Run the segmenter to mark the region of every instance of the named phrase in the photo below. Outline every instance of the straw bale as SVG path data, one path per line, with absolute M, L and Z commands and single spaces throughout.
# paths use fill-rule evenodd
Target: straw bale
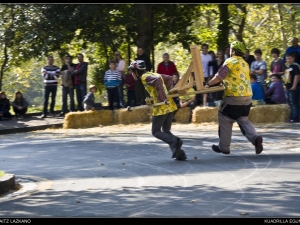
M 218 112 L 218 108 L 216 107 L 201 107 L 197 106 L 193 111 L 192 118 L 192 123 L 212 122 L 217 122 L 218 120 L 218 116 L 217 118 Z
M 249 120 L 254 123 L 267 123 L 278 122 L 282 122 L 286 121 L 289 117 L 290 109 L 288 105 L 289 104 L 275 104 L 273 105 L 262 105 L 256 106 L 251 108 L 249 115 Z
M 179 108 L 174 117 L 175 121 L 178 123 L 188 123 L 190 122 L 190 118 L 192 113 L 192 111 L 190 107 L 182 107 L 184 108 Z
M 132 111 L 130 112 L 126 110 L 128 109 L 120 109 L 115 111 L 115 116 L 114 118 L 116 123 L 119 124 L 131 124 L 147 122 L 151 122 L 151 120 L 153 109 L 151 106 L 144 105 L 140 106 L 132 107 Z
M 110 110 L 94 110 L 96 111 L 89 110 L 91 111 L 77 112 L 73 112 L 66 114 L 64 121 L 63 128 L 65 129 L 69 129 L 73 128 L 74 129 L 79 128 L 83 128 L 96 127 L 100 125 L 111 125 L 114 123 L 113 116 L 113 112 Z

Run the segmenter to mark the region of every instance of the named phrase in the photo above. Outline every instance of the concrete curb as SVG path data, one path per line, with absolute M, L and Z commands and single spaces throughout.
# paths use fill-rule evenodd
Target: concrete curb
M 58 124 L 51 124 L 35 126 L 27 127 L 12 128 L 0 130 L 0 135 L 3 134 L 11 134 L 16 133 L 27 132 L 39 130 L 44 130 L 48 128 L 62 128 L 63 124 L 64 123 L 60 123 Z

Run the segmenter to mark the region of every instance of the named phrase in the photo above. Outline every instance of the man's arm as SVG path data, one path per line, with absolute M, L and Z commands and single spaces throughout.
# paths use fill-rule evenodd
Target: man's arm
M 289 89 L 292 90 L 296 90 L 296 89 L 298 85 L 300 73 L 299 68 L 299 66 L 293 66 L 293 68 L 295 75 L 292 88 Z
M 263 75 L 266 70 L 266 65 L 267 64 L 263 63 L 262 64 L 258 69 L 254 69 L 253 72 L 254 74 Z
M 265 98 L 266 98 L 272 95 L 275 89 L 275 85 L 276 87 L 275 83 L 272 85 L 271 86 L 265 93 Z
M 167 100 L 166 94 L 164 90 L 163 83 L 162 84 L 163 80 L 159 77 L 157 77 L 149 75 L 150 76 L 147 76 L 145 80 L 147 84 L 148 85 L 152 86 L 156 89 L 158 96 L 158 101 L 161 102 L 165 102 L 163 101 Z
M 75 74 L 78 74 L 82 72 L 82 71 L 86 71 L 87 69 L 88 63 L 87 62 L 83 62 L 80 66 L 79 69 L 74 71 Z
M 205 87 L 207 88 L 216 84 L 224 80 L 228 74 L 229 74 L 230 70 L 227 65 L 222 65 L 219 69 L 218 71 L 212 79 L 207 83 L 209 83 L 209 87 L 206 83 Z
M 172 88 L 173 80 L 172 76 L 167 75 L 163 74 L 161 74 L 162 77 L 166 87 L 169 92 Z

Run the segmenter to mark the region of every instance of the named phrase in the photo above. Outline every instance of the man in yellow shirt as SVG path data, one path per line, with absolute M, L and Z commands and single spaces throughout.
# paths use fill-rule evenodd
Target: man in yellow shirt
M 248 117 L 252 103 L 252 93 L 250 79 L 250 73 L 249 66 L 243 58 L 246 48 L 242 42 L 234 41 L 230 46 L 230 53 L 231 57 L 225 60 L 224 64 L 219 69 L 217 73 L 213 78 L 213 79 L 206 83 L 205 88 L 208 88 L 222 81 L 225 87 L 224 96 L 220 104 L 218 113 L 219 133 L 219 144 L 212 146 L 213 151 L 218 152 L 216 153 L 230 154 L 230 148 L 232 132 L 232 127 L 234 122 L 237 122 L 243 135 L 255 146 L 256 154 L 260 154 L 263 150 L 263 138 L 257 134 L 255 129 Z
M 166 104 L 159 105 L 153 107 L 152 122 L 152 135 L 166 143 L 170 146 L 172 153 L 172 158 L 176 158 L 178 160 L 185 160 L 186 156 L 185 152 L 181 148 L 183 143 L 181 139 L 171 133 L 171 129 L 173 114 L 177 109 L 176 103 L 174 102 L 173 98 L 167 98 L 167 94 L 172 88 L 172 84 L 173 80 L 172 76 L 157 74 L 159 73 L 147 72 L 146 69 L 146 63 L 142 60 L 136 60 L 132 62 L 128 68 L 131 72 L 133 77 L 136 81 L 140 79 L 142 82 L 146 90 L 152 98 L 155 98 L 154 103 L 163 102 Z

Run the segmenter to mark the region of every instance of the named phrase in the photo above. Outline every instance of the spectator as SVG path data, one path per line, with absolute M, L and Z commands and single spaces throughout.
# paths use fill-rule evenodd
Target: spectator
M 109 64 L 109 68 L 111 68 L 105 72 L 104 77 L 104 83 L 106 87 L 108 95 L 109 104 L 109 108 L 110 110 L 114 110 L 114 101 L 116 98 L 117 104 L 117 108 L 121 108 L 119 99 L 119 95 L 118 86 L 120 85 L 122 78 L 120 73 L 117 69 L 116 71 L 116 64 L 115 60 L 110 60 Z
M 15 112 L 16 119 L 24 119 L 24 116 L 28 109 L 29 104 L 28 104 L 27 100 L 23 97 L 23 95 L 20 91 L 16 91 L 14 94 L 14 99 L 11 103 L 11 104 L 13 108 L 14 114 Z
M 264 100 L 264 94 L 261 86 L 257 83 L 257 79 L 256 75 L 250 75 L 250 79 L 251 87 L 253 95 L 252 96 L 252 100 L 255 100 L 259 102 L 263 102 Z
M 94 94 L 96 93 L 97 89 L 95 85 L 90 85 L 89 87 L 89 91 L 87 95 L 85 97 L 83 101 L 84 105 L 84 107 L 85 111 L 94 110 L 101 110 L 102 108 L 102 107 L 101 103 L 96 104 L 95 102 L 95 98 Z
M 271 63 L 270 68 L 269 78 L 270 78 L 267 85 L 268 88 L 271 87 L 273 78 L 272 80 L 271 78 L 273 74 L 277 74 L 282 76 L 284 74 L 285 70 L 285 64 L 283 60 L 279 57 L 280 53 L 280 50 L 278 48 L 274 48 L 271 50 L 271 54 L 274 59 L 273 59 Z M 281 79 L 280 80 L 281 82 Z
M 60 75 L 60 69 L 58 66 L 54 65 L 54 59 L 52 56 L 48 56 L 48 65 L 44 66 L 41 70 L 44 80 L 44 102 L 43 113 L 41 117 L 42 118 L 46 118 L 48 113 L 48 103 L 50 95 L 51 94 L 50 112 L 49 116 L 55 116 L 54 114 L 54 110 L 56 97 L 57 91 L 58 79 Z
M 72 63 L 72 56 L 68 55 L 66 56 L 65 57 L 65 64 L 62 66 L 61 71 L 62 100 L 63 105 L 62 106 L 62 112 L 58 115 L 61 116 L 65 116 L 65 114 L 69 112 L 68 107 L 68 96 L 69 94 L 70 102 L 70 112 L 75 111 L 74 91 L 74 86 L 72 77 L 71 73 L 74 71 L 75 65 L 76 64 Z
M 230 45 L 227 45 L 224 50 L 224 58 L 225 60 L 229 58 L 230 58 Z
M 223 80 L 225 88 L 224 92 L 224 96 L 218 110 L 218 120 L 219 128 L 218 132 L 219 136 L 219 145 L 212 145 L 212 150 L 218 153 L 230 154 L 230 149 L 232 134 L 232 128 L 234 123 L 237 122 L 243 135 L 255 146 L 255 153 L 260 154 L 263 150 L 263 138 L 258 135 L 253 125 L 248 117 L 251 107 L 252 97 L 252 93 L 250 84 L 249 69 L 245 61 L 242 57 L 246 49 L 244 43 L 235 40 L 230 47 L 230 53 L 231 57 L 227 59 L 218 71 L 218 72 L 205 86 L 206 89 Z
M 271 76 L 272 82 L 272 86 L 266 91 L 265 96 L 265 100 L 266 104 L 286 104 L 287 102 L 287 101 L 284 88 L 282 83 L 281 80 L 281 74 L 272 74 Z
M 177 68 L 174 62 L 169 59 L 170 58 L 168 53 L 164 53 L 163 56 L 163 61 L 158 64 L 157 69 L 157 73 L 162 74 L 168 75 L 171 76 L 174 74 L 179 74 L 177 70 Z
M 10 107 L 10 102 L 6 95 L 4 91 L 0 91 L 0 121 L 3 120 L 7 120 L 11 118 Z
M 222 50 L 218 50 L 217 55 L 217 71 L 219 70 L 219 69 L 223 64 L 225 62 L 224 53 Z M 215 101 L 219 101 L 222 100 L 224 93 L 224 91 L 217 91 L 212 93 L 214 97 Z M 221 84 L 219 83 L 218 83 L 214 86 L 218 86 Z M 217 73 L 216 71 L 216 73 L 214 75 Z
M 212 56 L 212 61 L 209 62 L 209 66 L 213 67 L 212 68 L 211 72 L 210 77 L 213 77 L 217 72 L 220 67 L 224 62 L 224 55 L 223 51 L 218 51 L 218 59 L 216 56 L 214 52 L 212 51 L 207 52 Z M 215 101 L 221 100 L 222 99 L 223 91 L 217 91 L 219 92 L 215 92 L 207 93 L 207 101 L 206 106 L 215 106 Z M 213 86 L 218 86 L 221 84 L 219 83 L 215 85 Z
M 300 88 L 299 77 L 300 75 L 299 66 L 295 61 L 295 53 L 287 53 L 286 56 L 286 65 L 289 72 L 289 78 L 286 84 L 285 84 L 288 103 L 290 107 L 290 116 L 288 121 L 286 122 L 291 123 L 299 122 L 299 94 Z
M 255 61 L 255 57 L 254 56 L 250 54 L 249 49 L 246 49 L 246 50 L 243 57 L 246 62 L 248 63 L 249 67 L 249 69 L 253 61 Z
M 286 63 L 287 62 L 286 57 L 287 54 L 290 53 L 294 53 L 295 55 L 295 62 L 300 65 L 300 48 L 299 43 L 298 45 L 299 39 L 295 37 L 292 40 L 292 45 L 286 49 L 286 51 L 284 55 L 283 60 Z
M 123 91 L 124 87 L 124 80 L 125 72 L 124 74 L 126 64 L 125 60 L 121 56 L 119 51 L 116 51 L 115 53 L 116 69 L 117 70 L 120 72 L 122 79 L 122 80 L 118 88 L 119 92 L 120 105 L 123 109 L 124 107 L 124 95 Z
M 209 77 L 213 77 L 215 73 L 216 74 L 218 70 L 218 64 L 216 56 L 214 52 L 215 51 L 210 50 L 209 52 L 208 50 L 208 54 L 210 54 L 212 59 L 213 60 L 209 61 L 208 66 L 212 68 L 209 72 L 210 72 Z
M 278 48 L 274 48 L 271 50 L 271 54 L 274 59 L 272 61 L 270 66 L 270 70 L 269 77 L 270 77 L 274 74 L 283 75 L 285 70 L 285 65 L 284 60 L 279 57 L 280 53 L 280 50 Z
M 180 108 L 189 107 L 191 108 L 191 114 L 189 120 L 190 122 L 192 118 L 192 113 L 193 109 L 197 106 L 196 95 L 197 94 L 189 94 L 191 95 L 187 95 L 179 96 L 179 102 Z M 194 92 L 194 88 L 192 88 L 194 87 L 190 88 L 187 92 Z
M 145 98 L 148 97 L 149 97 L 149 95 L 145 88 L 140 79 L 136 81 L 135 91 L 136 93 L 136 97 L 138 105 L 146 105 Z M 137 60 L 142 60 L 145 62 L 146 66 L 146 71 L 149 72 L 150 72 L 152 67 L 151 63 L 150 58 L 149 56 L 145 54 L 144 48 L 140 47 L 138 47 L 138 53 L 137 58 L 134 59 Z
M 78 61 L 79 63 L 75 65 L 74 71 L 72 72 L 74 88 L 76 92 L 77 104 L 77 109 L 81 111 L 84 111 L 83 104 L 83 100 L 87 93 L 87 77 L 88 67 L 88 63 L 84 61 L 84 57 L 82 53 L 78 53 L 77 56 Z
M 266 62 L 261 58 L 262 54 L 262 52 L 260 49 L 256 49 L 254 52 L 255 57 L 255 61 L 251 63 L 250 70 L 250 75 L 256 75 L 257 79 L 257 83 L 262 87 L 264 94 L 266 90 L 266 84 L 265 80 L 267 77 L 267 69 Z
M 131 74 L 131 72 L 128 72 L 125 76 L 124 84 L 125 84 L 127 91 L 127 107 L 132 105 L 132 101 L 134 102 L 134 106 L 137 106 L 136 96 L 135 89 L 136 82 Z
M 212 61 L 212 58 L 210 54 L 208 54 L 208 50 L 209 48 L 208 44 L 205 44 L 205 43 L 201 45 L 201 50 L 202 50 L 200 54 L 201 58 L 203 71 L 204 75 L 204 84 L 209 81 L 209 80 L 211 76 L 209 76 L 213 73 L 212 69 L 212 66 L 209 66 L 209 62 Z M 203 106 L 206 106 L 207 98 L 208 95 L 205 92 L 203 95 Z
M 173 89 L 178 82 L 179 80 L 179 74 L 178 73 L 174 73 L 172 77 L 173 79 L 172 87 Z M 179 97 L 173 97 L 173 99 L 176 104 L 178 108 L 180 108 L 179 99 Z
M 145 62 L 146 66 L 146 70 L 147 72 L 151 71 L 152 66 L 151 63 L 150 57 L 148 55 L 147 56 L 143 47 L 138 47 L 138 54 L 135 60 L 143 60 Z

